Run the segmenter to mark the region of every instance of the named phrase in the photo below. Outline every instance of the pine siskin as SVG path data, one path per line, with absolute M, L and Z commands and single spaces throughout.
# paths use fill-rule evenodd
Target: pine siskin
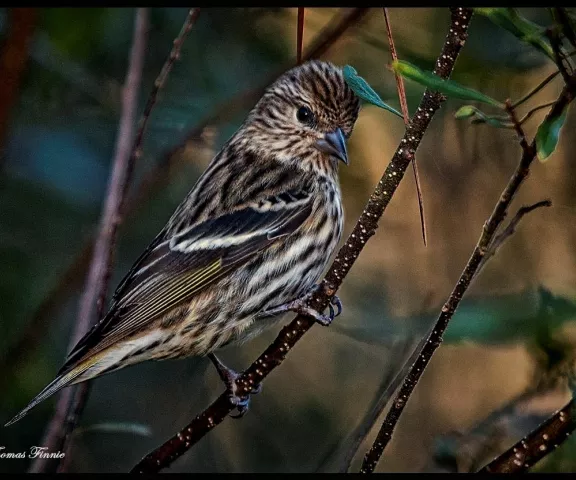
M 144 361 L 193 356 L 209 356 L 227 385 L 240 413 L 247 408 L 247 400 L 235 398 L 233 391 L 235 373 L 220 363 L 213 353 L 217 348 L 252 337 L 279 317 L 279 313 L 296 309 L 315 286 L 340 240 L 343 226 L 343 210 L 337 173 L 339 159 L 348 165 L 346 146 L 359 112 L 359 100 L 345 82 L 341 70 L 328 62 L 311 61 L 288 71 L 269 87 L 238 130 L 215 157 L 163 229 L 136 262 L 116 290 L 108 313 L 73 348 L 56 378 L 17 415 L 7 425 L 17 421 L 36 405 L 62 388 Z M 311 311 L 322 324 L 333 318 L 332 307 L 330 318 Z

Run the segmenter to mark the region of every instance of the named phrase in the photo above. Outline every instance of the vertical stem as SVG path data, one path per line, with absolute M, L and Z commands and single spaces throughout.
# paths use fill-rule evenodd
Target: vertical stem
M 136 12 L 132 46 L 129 56 L 129 64 L 122 95 L 122 109 L 115 150 L 112 173 L 110 177 L 98 234 L 84 291 L 81 299 L 77 318 L 70 344 L 70 349 L 87 333 L 94 319 L 101 317 L 111 272 L 118 227 L 122 220 L 123 207 L 137 155 L 132 154 L 132 142 L 136 115 L 138 95 L 146 50 L 149 10 L 145 8 L 138 8 Z M 49 425 L 42 442 L 42 446 L 47 447 L 50 452 L 63 450 L 87 399 L 88 387 L 86 383 L 80 387 L 67 388 L 60 394 L 55 414 Z M 44 472 L 51 466 L 50 459 L 37 457 L 30 468 L 30 472 Z

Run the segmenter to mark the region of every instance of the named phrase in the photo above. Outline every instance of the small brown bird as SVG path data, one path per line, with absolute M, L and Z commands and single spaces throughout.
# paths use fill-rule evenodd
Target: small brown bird
M 359 99 L 345 82 L 341 69 L 327 62 L 311 61 L 288 71 L 269 87 L 238 130 L 225 144 L 165 226 L 135 263 L 115 291 L 108 313 L 73 348 L 56 378 L 17 415 L 7 425 L 17 421 L 36 405 L 62 388 L 144 361 L 193 356 L 209 356 L 226 384 L 240 414 L 247 409 L 247 401 L 234 396 L 234 380 L 237 374 L 223 365 L 213 354 L 216 349 L 251 337 L 279 318 L 280 314 L 303 305 L 302 298 L 310 292 L 320 278 L 341 237 L 343 225 L 343 211 L 338 176 L 338 161 L 348 164 L 346 139 L 350 136 L 359 112 Z M 320 323 L 327 324 L 333 317 L 332 306 L 330 317 L 311 312 Z

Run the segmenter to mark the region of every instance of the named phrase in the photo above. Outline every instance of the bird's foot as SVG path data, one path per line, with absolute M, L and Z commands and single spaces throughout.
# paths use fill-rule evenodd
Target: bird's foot
M 238 413 L 236 414 L 230 414 L 231 417 L 236 419 L 244 416 L 249 409 L 250 399 L 250 394 L 257 394 L 261 392 L 262 388 L 261 384 L 254 386 L 249 395 L 238 395 L 238 387 L 236 383 L 236 380 L 241 374 L 226 366 L 213 354 L 208 354 L 208 358 L 212 361 L 219 375 L 226 387 L 230 402 L 234 405 Z
M 329 326 L 335 317 L 339 316 L 342 311 L 342 304 L 339 298 L 335 295 L 331 298 L 328 306 L 329 310 L 329 315 L 324 315 L 308 305 L 308 301 L 315 292 L 323 286 L 319 285 L 315 285 L 308 293 L 296 299 L 281 305 L 276 306 L 266 310 L 261 313 L 260 316 L 265 317 L 272 316 L 291 311 L 300 314 L 312 317 L 315 321 L 324 326 Z M 334 307 L 336 307 L 336 313 Z

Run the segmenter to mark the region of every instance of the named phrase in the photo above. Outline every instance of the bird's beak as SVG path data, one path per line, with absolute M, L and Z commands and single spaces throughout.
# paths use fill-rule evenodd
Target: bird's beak
M 320 139 L 316 142 L 316 146 L 321 152 L 327 153 L 336 157 L 347 165 L 349 164 L 346 146 L 346 139 L 341 129 L 337 128 L 335 131 L 327 133 Z

